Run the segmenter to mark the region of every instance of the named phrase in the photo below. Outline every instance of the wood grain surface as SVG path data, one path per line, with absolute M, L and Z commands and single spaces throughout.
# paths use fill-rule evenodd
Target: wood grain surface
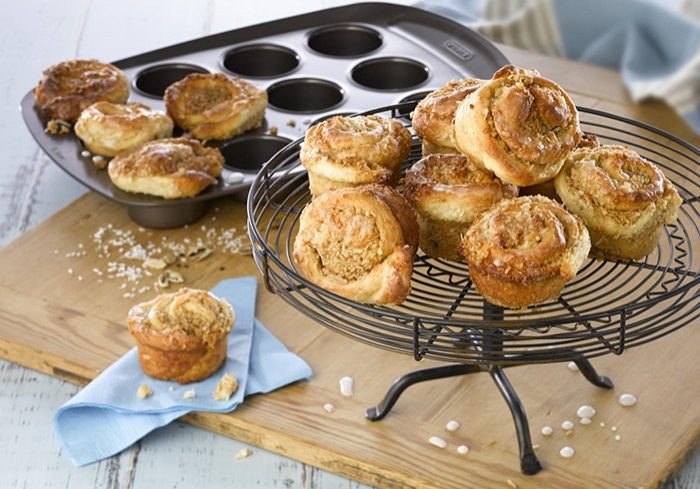
M 658 481 L 663 478 L 669 461 L 681 461 L 684 450 L 697 435 L 697 367 L 692 366 L 680 373 L 662 370 L 683 355 L 693 359 L 698 342 L 691 327 L 654 345 L 595 363 L 616 380 L 619 389 L 630 389 L 641 397 L 632 419 L 614 403 L 614 395 L 600 392 L 561 366 L 512 369 L 512 381 L 523 396 L 535 436 L 543 423 L 557 424 L 582 402 L 594 402 L 607 423 L 617 423 L 623 436 L 622 444 L 614 444 L 609 432 L 594 426 L 575 432 L 576 443 L 583 443 L 575 460 L 563 463 L 556 454 L 563 439 L 539 440 L 541 455 L 548 467 L 547 476 L 522 481 L 518 473 L 510 415 L 487 379 L 452 379 L 412 388 L 385 422 L 370 425 L 360 415 L 394 377 L 417 366 L 411 359 L 374 350 L 333 335 L 286 308 L 282 310 L 290 322 L 304 325 L 301 329 L 274 328 L 282 305 L 273 297 L 264 297 L 258 309 L 260 317 L 289 346 L 310 361 L 317 374 L 313 388 L 304 383 L 263 398 L 256 398 L 235 416 L 192 415 L 188 421 L 382 487 L 431 487 L 432 469 L 445 466 L 447 483 L 461 487 L 508 487 L 508 478 L 522 487 L 611 487 L 609 480 L 625 481 L 623 487 L 638 487 L 637 481 Z M 188 2 L 120 2 L 119 11 L 105 1 L 73 2 L 70 9 L 59 3 L 32 1 L 13 4 L 3 17 L 0 34 L 2 58 L 9 67 L 1 83 L 0 140 L 3 160 L 0 170 L 0 242 L 7 242 L 64 206 L 84 190 L 42 156 L 24 128 L 15 108 L 21 95 L 34 84 L 41 69 L 58 60 L 78 56 L 113 59 L 206 34 L 344 2 L 264 2 L 267 8 L 251 3 L 212 1 L 203 6 Z M 231 457 L 244 444 L 177 423 L 146 438 L 142 443 L 111 459 L 83 469 L 72 469 L 51 435 L 51 415 L 77 388 L 2 361 L 0 367 L 0 443 L 10 454 L 0 458 L 0 472 L 11 487 L 191 487 L 204 481 L 207 486 L 362 487 L 309 466 L 257 449 L 252 457 L 232 464 Z M 0 322 L 3 326 L 0 356 L 77 384 L 91 378 L 131 345 L 120 320 L 130 302 L 87 281 L 66 283 L 67 261 L 52 255 L 52 250 L 71 251 L 111 215 L 115 224 L 128 226 L 124 211 L 92 195 L 2 252 L 3 278 L 0 282 Z M 700 140 L 662 103 L 631 104 L 615 72 L 503 48 L 514 62 L 535 67 L 570 90 L 578 103 L 601 108 L 656 124 L 697 144 Z M 428 435 L 445 433 L 442 427 L 451 416 L 463 422 L 463 438 L 474 450 L 464 459 L 442 453 L 424 443 Z M 250 260 L 230 259 L 223 265 L 205 262 L 187 278 L 192 285 L 209 286 L 225 276 L 254 272 Z M 328 439 L 288 439 L 289 420 L 282 414 L 291 409 L 286 396 L 294 397 L 292 412 L 304 430 L 321 426 Z M 336 380 L 347 373 L 363 379 L 353 401 L 338 400 Z M 689 488 L 699 486 L 700 465 L 697 454 L 670 486 Z M 380 440 L 382 457 L 394 459 L 394 472 L 379 471 L 375 458 L 363 453 L 363 446 Z M 397 482 L 395 471 L 416 472 L 416 454 L 424 471 Z M 672 400 L 660 410 L 644 401 L 661 395 Z M 320 407 L 329 400 L 339 407 L 332 420 Z M 678 420 L 696 427 L 680 435 L 672 430 Z M 327 362 L 327 351 L 338 347 L 338 361 Z M 373 375 L 364 380 L 364 364 L 373 368 Z M 53 233 L 55 223 L 71 232 Z M 354 453 L 351 457 L 339 456 L 337 448 Z M 264 420 L 267 428 L 250 429 Z M 586 483 L 581 485 L 581 473 L 586 473 Z M 153 18 L 162 19 L 154 30 Z M 496 472 L 498 477 L 478 478 Z M 587 472 L 578 465 L 595 467 Z M 661 383 L 652 378 L 673 379 Z

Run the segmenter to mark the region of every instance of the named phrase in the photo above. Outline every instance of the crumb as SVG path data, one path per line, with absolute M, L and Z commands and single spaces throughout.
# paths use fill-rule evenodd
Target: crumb
M 269 133 L 274 136 L 276 136 L 278 133 L 278 127 L 276 126 L 271 126 L 269 129 Z
M 304 125 L 308 125 L 312 122 L 310 118 L 307 118 L 302 121 L 302 122 Z
M 170 392 L 173 392 L 177 389 L 173 386 L 170 386 L 169 389 Z
M 506 482 L 508 486 L 514 489 L 518 489 L 518 486 L 513 480 L 509 479 Z
M 535 444 L 532 446 L 533 450 L 536 450 L 540 448 L 540 445 L 539 444 Z
M 67 135 L 70 131 L 70 124 L 62 120 L 56 119 L 51 119 L 47 124 L 45 130 L 46 133 L 54 135 Z
M 246 448 L 238 451 L 234 456 L 235 460 L 239 460 L 250 457 L 253 453 L 251 449 Z
M 335 407 L 334 405 L 330 403 L 327 403 L 323 405 L 323 409 L 327 412 L 329 413 L 333 413 L 335 411 Z
M 103 156 L 97 155 L 92 157 L 92 161 L 94 165 L 97 169 L 103 169 L 107 167 L 107 162 Z
M 494 447 L 496 445 L 496 441 L 493 439 L 489 439 L 486 444 L 489 447 Z
M 220 401 L 228 400 L 236 391 L 238 387 L 238 383 L 236 378 L 234 374 L 229 373 L 225 373 L 218 382 L 216 387 L 212 395 L 215 400 Z
M 287 123 L 288 126 L 293 128 L 296 127 L 296 121 L 293 119 L 289 119 Z
M 185 392 L 184 393 L 182 397 L 183 400 L 190 400 L 196 397 L 196 393 L 194 389 L 190 389 Z
M 144 399 L 150 397 L 153 393 L 150 387 L 146 384 L 142 384 L 138 387 L 137 392 L 137 396 L 142 399 Z

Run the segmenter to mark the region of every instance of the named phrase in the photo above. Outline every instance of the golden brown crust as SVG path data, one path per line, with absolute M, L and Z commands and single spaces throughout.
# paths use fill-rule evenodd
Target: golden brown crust
M 569 210 L 580 217 L 589 229 L 595 254 L 611 258 L 638 259 L 654 250 L 662 225 L 675 222 L 677 210 L 682 202 L 676 190 L 657 166 L 642 157 L 634 151 L 622 146 L 604 145 L 578 149 L 566 160 L 563 169 L 554 181 L 557 192 Z
M 146 142 L 172 136 L 173 122 L 164 112 L 155 110 L 142 103 L 117 104 L 101 101 L 91 105 L 82 112 L 75 125 L 74 129 L 76 134 L 83 142 L 87 149 L 96 154 L 111 157 L 122 151 L 132 148 Z
M 414 254 L 417 248 L 418 228 L 415 214 L 403 197 L 395 190 L 379 184 L 370 184 L 352 188 L 345 188 L 325 193 L 312 201 L 302 212 L 298 233 L 295 240 L 293 254 L 294 260 L 303 275 L 320 287 L 352 300 L 364 303 L 382 304 L 402 302 L 409 293 Z
M 440 88 L 430 93 L 418 103 L 412 115 L 412 125 L 417 135 L 423 140 L 428 142 L 435 147 L 452 148 L 451 154 L 456 152 L 453 136 L 452 126 L 457 107 L 467 96 L 478 88 L 485 81 L 478 79 L 468 79 L 452 80 Z M 423 155 L 434 153 L 439 151 L 431 151 Z
M 435 145 L 424 139 L 421 143 L 422 156 L 427 156 L 431 154 L 455 154 L 459 152 L 453 147 L 449 147 L 445 146 Z
M 129 92 L 128 80 L 122 71 L 113 65 L 94 60 L 78 59 L 60 62 L 46 69 L 40 81 L 34 89 L 33 93 L 40 110 L 49 117 L 72 123 L 77 120 L 81 112 L 93 103 L 100 101 L 106 101 L 116 103 L 125 103 L 128 98 Z
M 470 275 L 480 292 L 492 303 L 511 308 L 521 308 L 554 298 L 566 282 L 574 277 L 586 258 L 590 249 L 589 235 L 581 220 L 567 212 L 561 205 L 542 196 L 533 196 L 504 200 L 483 215 L 469 228 L 462 241 L 461 250 L 469 265 Z
M 236 77 L 232 77 L 222 73 L 208 74 L 193 73 L 166 88 L 164 97 L 167 111 L 179 127 L 189 131 L 191 136 L 204 140 L 216 140 L 227 139 L 251 129 L 260 127 L 267 104 L 267 93 L 251 83 Z
M 184 138 L 167 138 L 146 143 L 121 153 L 109 162 L 108 172 L 113 183 L 123 191 L 153 195 L 169 199 L 192 197 L 214 183 L 222 170 L 224 159 L 219 149 L 206 147 L 196 140 Z
M 464 99 L 457 109 L 454 122 L 454 134 L 456 146 L 461 152 L 495 173 L 502 181 L 520 186 L 529 186 L 551 179 L 559 172 L 563 161 L 579 143 L 581 136 L 577 109 L 568 94 L 557 84 L 540 76 L 537 72 L 508 65 L 496 72 L 491 80 L 487 81 Z
M 216 371 L 226 357 L 228 335 L 234 322 L 235 314 L 230 305 L 224 300 L 217 298 L 207 291 L 184 288 L 174 293 L 162 294 L 154 299 L 134 306 L 128 313 L 128 327 L 137 342 L 140 362 L 145 373 L 152 377 L 163 380 L 171 380 L 181 383 L 188 383 L 203 379 Z
M 406 174 L 404 181 L 404 195 L 416 210 L 419 216 L 420 232 L 420 247 L 427 255 L 454 260 L 462 260 L 458 247 L 461 236 L 478 216 L 501 200 L 516 197 L 519 191 L 514 185 L 504 184 L 491 172 L 479 166 L 463 155 L 432 154 L 415 163 Z
M 372 183 L 378 183 L 394 186 L 399 182 L 401 164 L 410 153 L 411 137 L 407 129 L 397 120 L 370 115 L 349 117 L 345 116 L 332 117 L 312 127 L 307 131 L 300 155 L 301 163 L 308 171 L 310 188 L 313 196 L 317 197 L 326 191 Z

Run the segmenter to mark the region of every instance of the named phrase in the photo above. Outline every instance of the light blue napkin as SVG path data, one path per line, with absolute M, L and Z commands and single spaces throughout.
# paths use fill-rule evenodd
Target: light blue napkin
M 424 0 L 415 5 L 462 23 L 480 32 L 492 40 L 551 55 L 563 56 L 620 70 L 624 83 L 635 101 L 653 98 L 663 100 L 677 111 L 696 132 L 700 133 L 700 29 L 700 23 L 680 11 L 681 2 L 667 0 Z
M 86 465 L 113 455 L 127 448 L 150 432 L 192 411 L 231 412 L 249 395 L 268 392 L 302 379 L 308 379 L 313 375 L 310 367 L 299 357 L 292 353 L 254 317 L 257 282 L 253 276 L 221 281 L 211 292 L 229 301 L 236 313 L 235 324 L 229 337 L 228 356 L 222 368 L 209 378 L 199 382 L 184 385 L 152 379 L 142 372 L 135 348 L 125 354 L 58 410 L 54 418 L 55 431 L 65 451 L 76 466 Z M 226 372 L 235 373 L 239 384 L 238 391 L 227 401 L 217 401 L 211 396 L 219 379 Z M 135 391 L 144 382 L 154 391 L 150 397 L 140 400 Z M 183 393 L 193 388 L 197 396 L 190 400 L 182 400 Z

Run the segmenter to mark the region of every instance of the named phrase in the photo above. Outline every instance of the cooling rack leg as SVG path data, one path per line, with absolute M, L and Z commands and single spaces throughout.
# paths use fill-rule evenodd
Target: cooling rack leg
M 613 388 L 613 383 L 610 378 L 598 374 L 588 359 L 584 357 L 573 359 L 582 374 L 589 382 L 598 387 L 609 389 Z
M 372 421 L 377 421 L 383 419 L 390 411 L 403 392 L 411 385 L 421 382 L 437 379 L 469 374 L 483 371 L 479 366 L 459 363 L 444 366 L 422 369 L 410 372 L 398 378 L 391 386 L 380 404 L 367 410 L 365 414 L 368 419 Z
M 538 473 L 543 468 L 534 452 L 530 435 L 529 425 L 526 413 L 521 401 L 507 378 L 501 367 L 495 367 L 490 370 L 491 375 L 499 389 L 510 409 L 514 420 L 519 447 L 521 466 L 521 472 L 526 475 L 533 475 Z

